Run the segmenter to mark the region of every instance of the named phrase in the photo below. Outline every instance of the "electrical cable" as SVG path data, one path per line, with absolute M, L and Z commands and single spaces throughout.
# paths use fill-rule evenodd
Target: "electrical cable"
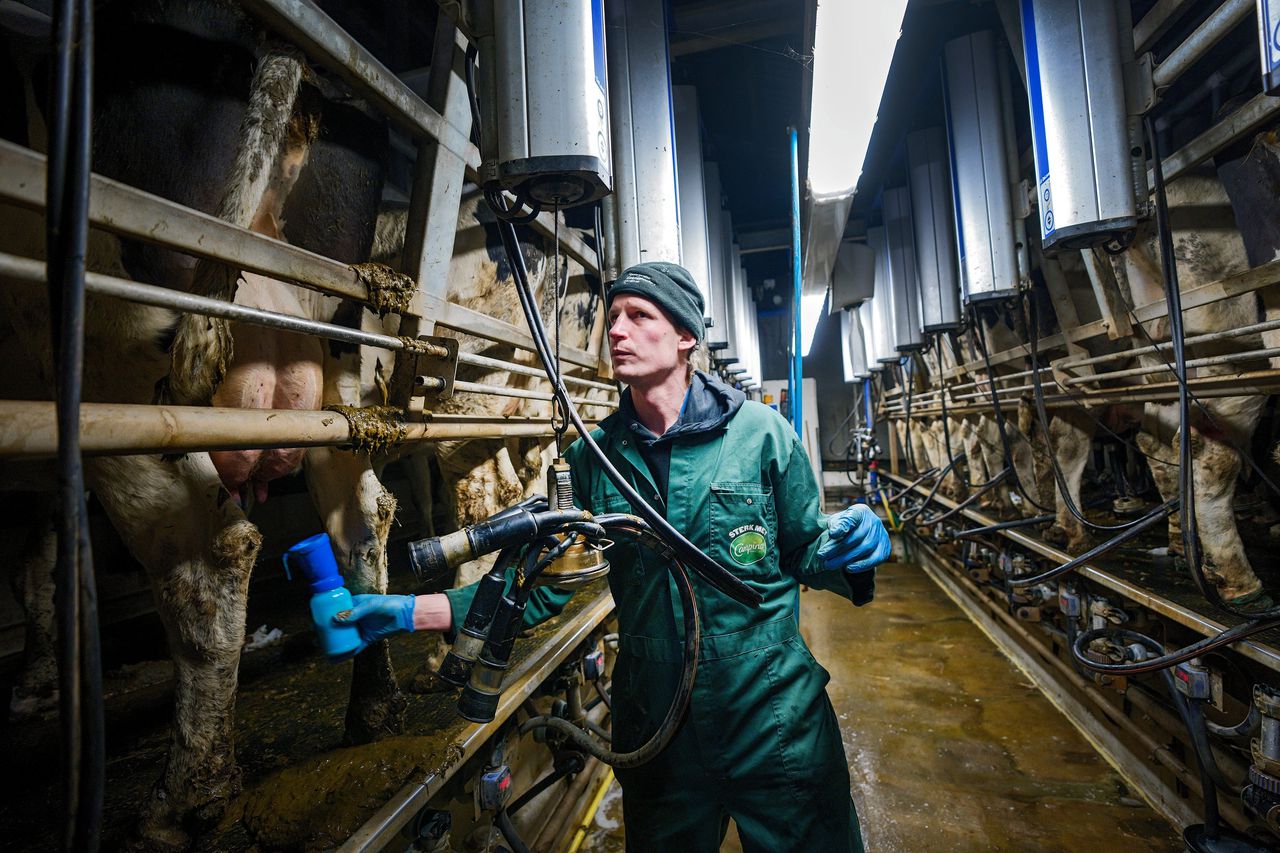
M 66 813 L 64 845 L 68 850 L 98 850 L 105 788 L 105 735 L 98 605 L 80 446 L 79 410 L 82 393 L 85 334 L 85 276 L 92 139 L 92 76 L 94 41 L 92 0 L 60 0 L 53 7 L 51 28 L 53 67 L 48 108 L 49 133 L 46 190 L 46 237 L 50 320 L 56 378 L 58 500 L 55 580 L 58 638 L 60 716 L 63 742 L 63 778 Z

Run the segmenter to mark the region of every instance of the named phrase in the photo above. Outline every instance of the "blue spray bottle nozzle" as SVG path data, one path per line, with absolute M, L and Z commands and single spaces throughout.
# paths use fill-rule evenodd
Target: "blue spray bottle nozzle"
M 330 656 L 337 657 L 358 651 L 363 645 L 357 624 L 335 624 L 334 615 L 350 610 L 353 604 L 351 595 L 344 586 L 329 536 L 322 532 L 296 544 L 284 554 L 284 563 L 287 575 L 291 568 L 300 569 L 308 581 L 312 595 L 310 607 L 321 649 Z
M 343 582 L 328 533 L 320 533 L 301 541 L 285 552 L 284 559 L 286 573 L 291 579 L 290 568 L 300 569 L 309 582 L 313 593 L 325 592 L 343 586 Z

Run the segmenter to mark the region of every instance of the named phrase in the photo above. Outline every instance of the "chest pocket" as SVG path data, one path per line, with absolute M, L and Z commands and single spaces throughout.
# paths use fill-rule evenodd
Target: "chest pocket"
M 710 487 L 709 538 L 711 555 L 723 565 L 745 574 L 770 574 L 776 571 L 776 518 L 772 489 L 759 483 L 747 482 L 713 482 Z

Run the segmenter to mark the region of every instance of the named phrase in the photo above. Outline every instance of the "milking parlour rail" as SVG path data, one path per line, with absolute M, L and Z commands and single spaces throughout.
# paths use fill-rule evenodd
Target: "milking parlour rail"
M 476 180 L 480 154 L 470 140 L 471 116 L 459 68 L 466 43 L 446 2 L 436 18 L 436 36 L 424 84 L 414 90 L 310 0 L 245 0 L 240 5 L 283 39 L 293 42 L 311 62 L 341 77 L 353 91 L 412 141 L 414 158 L 405 240 L 398 269 L 369 270 L 365 264 L 348 265 L 96 174 L 90 176 L 88 221 L 92 228 L 355 302 L 375 312 L 400 316 L 398 337 L 241 305 L 93 272 L 86 274 L 87 293 L 190 314 L 221 318 L 411 356 L 430 355 L 460 365 L 536 380 L 535 387 L 515 388 L 398 371 L 391 377 L 390 398 L 401 406 L 421 389 L 547 402 L 554 399 L 529 329 L 448 300 L 448 277 L 466 180 Z M 220 450 L 362 445 L 357 412 L 229 408 L 89 402 L 78 407 L 84 455 L 143 454 Z M 612 600 L 602 591 L 513 672 L 513 681 L 494 724 L 466 726 L 448 765 L 398 794 L 349 844 L 357 849 L 388 840 L 502 726 L 518 707 L 612 612 Z M 432 414 L 429 401 L 423 410 L 369 412 L 392 426 L 378 432 L 378 450 L 392 451 L 424 442 L 485 438 L 554 437 L 557 425 L 548 417 Z M 52 402 L 0 400 L 0 459 L 45 459 L 57 454 L 56 412 Z M 600 304 L 585 347 L 558 346 L 565 383 L 585 396 L 571 398 L 575 405 L 605 412 L 617 408 L 617 394 L 603 350 L 603 308 Z M 21 146 L 0 140 L 0 200 L 44 214 L 46 205 L 46 156 Z M 566 225 L 563 215 L 543 211 L 526 224 L 594 277 L 601 275 L 600 253 Z M 506 345 L 531 356 L 525 363 L 443 348 L 432 338 L 442 329 L 467 339 Z M 44 261 L 0 253 L 0 274 L 15 287 L 43 286 L 48 280 Z
M 240 306 L 90 272 L 89 291 L 186 312 L 215 316 L 394 351 L 407 349 L 406 339 L 431 334 L 438 328 L 535 352 L 529 331 L 446 299 L 446 287 L 464 178 L 475 178 L 480 156 L 468 137 L 471 120 L 454 62 L 461 36 L 452 17 L 441 13 L 425 99 L 308 0 L 251 0 L 241 5 L 298 46 L 310 60 L 336 73 L 419 145 L 401 275 L 412 289 L 407 308 L 400 310 L 402 339 Z M 97 175 L 92 175 L 89 218 L 93 228 L 167 247 L 378 309 L 378 295 L 361 270 Z M 352 435 L 329 413 L 263 409 L 254 411 L 206 408 L 190 412 L 139 404 L 121 404 L 112 408 L 110 417 L 127 419 L 141 430 L 136 441 L 119 441 L 98 433 L 102 418 L 83 415 L 87 453 L 148 453 L 162 449 L 196 451 L 229 447 L 224 436 L 239 435 L 244 449 L 348 444 Z M 554 435 L 550 419 L 510 418 L 468 419 L 463 423 L 432 419 L 430 424 L 408 424 L 402 442 Z M 42 212 L 46 196 L 44 155 L 0 140 L 0 198 Z M 590 351 L 564 345 L 561 350 L 567 384 L 604 391 L 616 390 L 596 377 L 609 377 L 609 366 Z M 558 236 L 560 250 L 596 276 L 601 271 L 597 253 L 547 211 L 529 224 L 545 237 Z M 0 400 L 0 434 L 52 423 L 52 410 Z M 504 371 L 541 380 L 549 390 L 543 371 L 533 366 L 460 352 L 455 363 Z M 551 392 L 457 381 L 453 392 L 550 401 Z M 0 260 L 0 273 L 34 284 L 45 282 L 43 263 L 6 254 Z M 1 440 L 0 456 L 46 456 L 49 443 Z M 617 401 L 577 399 L 576 404 L 614 408 Z M 604 329 L 597 321 L 590 346 L 599 351 Z M 589 376 L 570 375 L 584 367 Z

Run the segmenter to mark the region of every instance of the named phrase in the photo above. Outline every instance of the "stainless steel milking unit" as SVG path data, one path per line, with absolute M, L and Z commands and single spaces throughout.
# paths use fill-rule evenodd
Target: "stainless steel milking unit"
M 1128 32 L 1121 36 L 1117 6 L 1112 0 L 1022 0 L 1021 19 L 1030 117 L 1036 169 L 1036 191 L 1042 247 L 1047 252 L 1106 244 L 1126 245 L 1136 227 L 1138 214 L 1133 185 L 1133 158 L 1142 156 L 1141 137 L 1134 138 L 1125 105 L 1122 40 L 1130 42 L 1123 49 L 1132 58 L 1132 42 Z
M 948 42 L 944 48 L 945 90 L 956 218 L 956 243 L 965 303 L 1012 297 L 1017 291 L 1019 278 L 1013 208 L 1009 183 L 1010 165 L 1005 140 L 1005 124 L 1009 119 L 1001 102 L 999 73 L 993 34 L 984 30 Z
M 609 73 L 609 112 L 613 135 L 614 169 L 614 202 L 621 269 L 648 261 L 681 262 L 681 226 L 676 187 L 676 151 L 665 12 L 663 0 L 614 0 L 606 5 L 606 17 L 611 38 L 607 42 Z
M 926 333 L 954 331 L 961 327 L 960 285 L 955 233 L 955 212 L 945 130 L 939 126 L 908 134 L 907 143 L 917 275 L 919 282 L 921 329 Z
M 889 282 L 893 298 L 894 315 L 893 338 L 895 348 L 901 355 L 922 350 L 924 346 L 920 308 L 919 285 L 916 269 L 916 255 L 909 188 L 896 187 L 885 190 L 881 198 L 888 255 Z
M 676 139 L 676 156 L 681 248 L 683 264 L 699 287 L 703 296 L 706 320 L 711 321 L 714 295 L 711 285 L 711 267 L 706 180 L 704 175 L 700 120 L 696 89 L 692 86 L 677 86 L 672 88 Z
M 729 323 L 725 307 L 725 264 L 723 258 L 727 249 L 724 242 L 722 195 L 718 163 L 706 161 L 704 165 L 706 212 L 708 243 L 708 286 L 712 297 L 707 307 L 711 317 L 711 323 L 707 335 L 708 348 L 713 359 L 719 358 L 724 348 L 728 346 Z
M 600 3 L 561 4 L 551 0 L 493 0 L 494 39 L 480 39 L 482 90 L 494 92 L 494 97 L 482 100 L 486 126 L 495 129 L 483 138 L 481 177 L 483 183 L 496 179 L 520 201 L 565 207 L 596 201 L 611 190 L 612 178 L 607 102 L 604 22 Z

